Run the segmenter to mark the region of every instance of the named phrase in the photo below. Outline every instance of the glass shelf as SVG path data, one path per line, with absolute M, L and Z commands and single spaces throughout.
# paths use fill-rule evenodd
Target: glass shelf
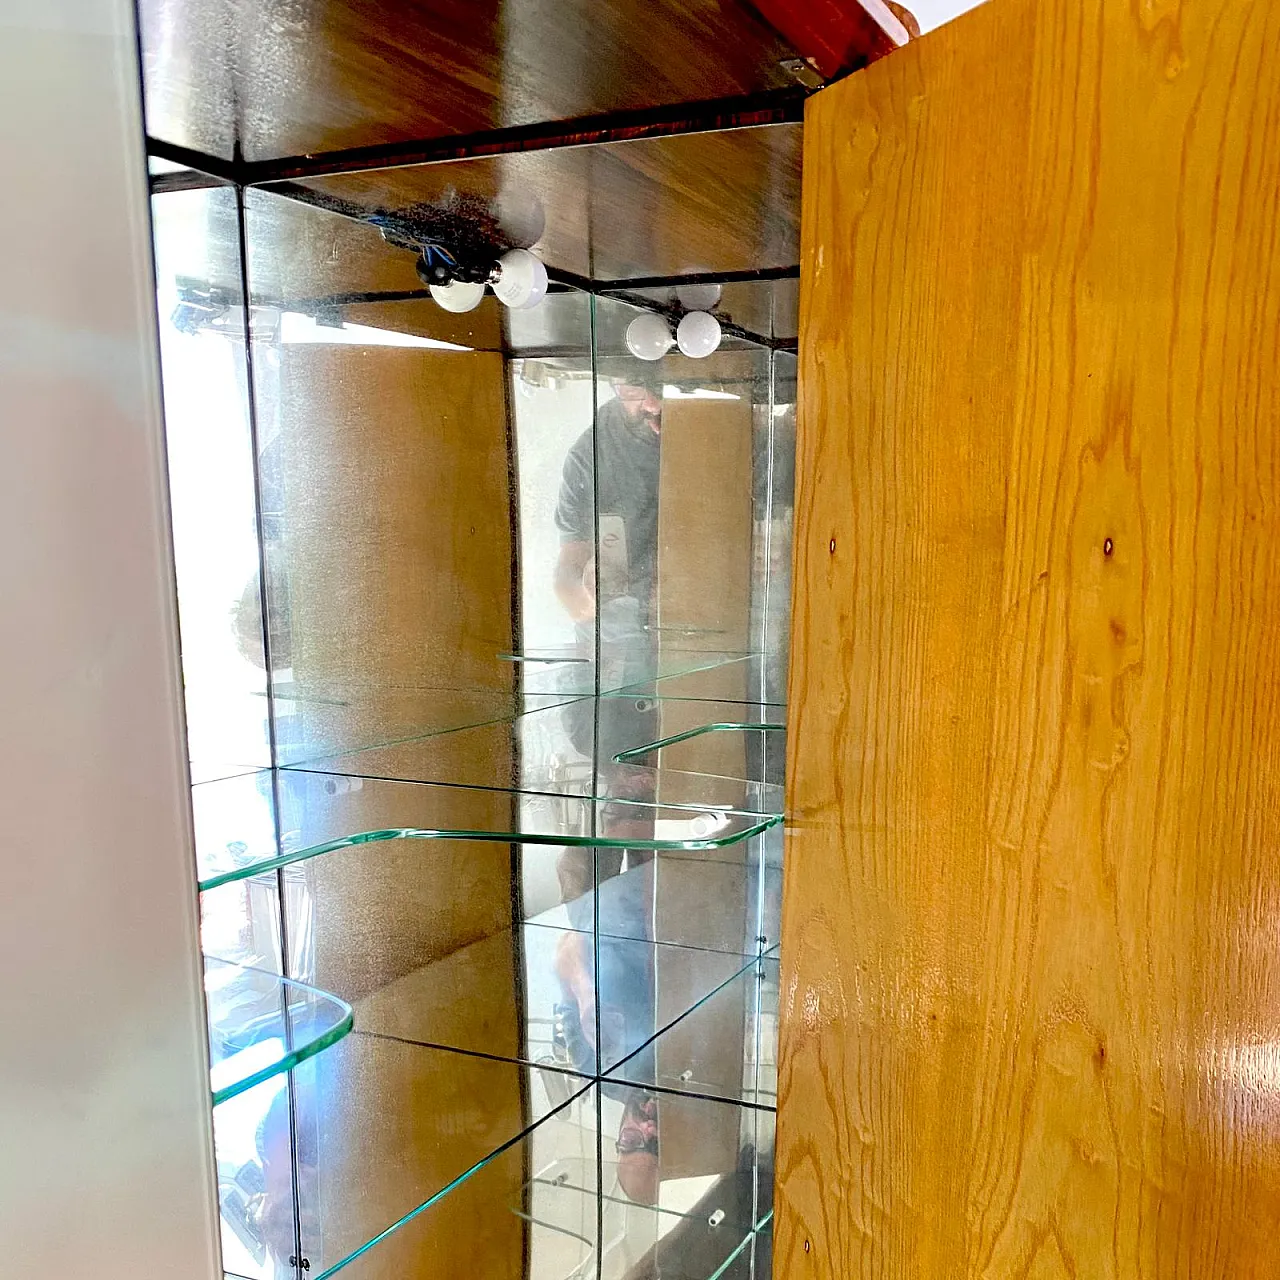
M 672 700 L 741 702 L 749 689 L 759 691 L 762 704 L 785 711 L 785 701 L 769 678 L 776 664 L 761 653 L 721 655 L 719 661 L 703 664 L 690 663 L 684 671 L 673 666 L 646 676 L 641 676 L 624 685 L 611 687 L 602 682 L 601 695 L 606 696 L 612 693 L 640 694 Z
M 424 783 L 401 783 L 401 795 L 412 795 L 421 817 L 412 825 L 390 825 L 319 840 L 264 858 L 261 842 L 235 850 L 230 843 L 215 854 L 216 863 L 200 867 L 199 887 L 202 891 L 353 846 L 403 840 L 447 840 L 513 844 L 694 851 L 720 849 L 749 839 L 780 823 L 779 815 L 746 814 L 726 808 L 703 808 L 655 804 L 628 798 L 595 799 L 572 796 L 556 797 L 555 804 L 525 805 L 516 792 Z M 341 775 L 300 773 L 293 776 L 326 786 L 333 795 L 365 791 L 365 778 Z M 371 804 L 362 804 L 357 812 L 367 819 L 370 814 Z M 376 802 L 376 788 L 370 787 L 369 800 Z
M 629 691 L 646 686 L 658 686 L 669 681 L 706 679 L 715 679 L 715 673 L 726 674 L 741 671 L 745 680 L 748 667 L 760 656 L 749 652 L 731 651 L 709 652 L 695 647 L 683 648 L 664 637 L 657 649 L 638 653 L 623 643 L 615 644 L 601 643 L 600 693 L 604 694 Z
M 469 1240 L 495 1227 L 492 1205 L 487 1213 L 459 1190 L 521 1143 L 543 1140 L 560 1117 L 594 1113 L 591 1080 L 542 1067 L 510 1063 L 365 1033 L 362 1027 L 331 1052 L 306 1063 L 293 1077 L 299 1141 L 301 1237 L 307 1272 L 318 1280 L 371 1255 L 376 1265 L 367 1275 L 418 1275 L 418 1269 L 394 1265 L 406 1229 L 435 1206 L 450 1226 L 445 1255 L 456 1260 L 459 1240 Z M 506 1230 L 502 1243 L 514 1243 Z
M 757 782 L 728 774 L 671 768 L 655 768 L 644 765 L 610 763 L 598 772 L 596 800 L 623 799 L 641 799 L 654 802 L 665 808 L 700 810 L 704 808 L 782 820 L 784 792 L 781 784 Z
M 737 953 L 706 950 L 530 923 L 493 934 L 385 981 L 361 975 L 344 983 L 326 974 L 326 979 L 352 998 L 362 1033 L 430 1047 L 451 1049 L 591 1076 L 639 1052 L 670 1025 L 728 984 L 741 996 L 743 985 L 734 981 L 753 957 Z M 378 946 L 376 931 L 352 931 L 352 945 Z M 601 1049 L 591 1012 L 593 994 L 599 1005 Z M 470 1009 L 472 1016 L 458 1017 L 458 1004 Z M 340 905 L 329 915 L 340 928 Z M 637 1081 L 644 1083 L 644 1068 L 634 1066 Z M 652 1074 L 653 1060 L 642 1056 Z
M 710 733 L 731 732 L 785 732 L 786 724 L 769 722 L 749 723 L 716 722 L 702 725 L 624 750 L 613 755 L 614 763 L 626 763 L 663 749 Z
M 773 1210 L 769 1209 L 752 1232 L 745 1237 L 735 1252 L 708 1280 L 769 1280 L 772 1273 L 772 1230 Z
M 219 1105 L 272 1077 L 284 1073 L 338 1042 L 353 1029 L 353 1012 L 345 1001 L 315 988 L 260 969 L 232 964 L 212 957 L 205 957 L 205 984 L 208 1008 L 213 1106 Z
M 515 718 L 570 701 L 645 691 L 650 697 L 664 696 L 667 686 L 688 688 L 685 697 L 710 696 L 718 700 L 741 700 L 747 689 L 757 687 L 758 654 L 668 650 L 639 653 L 607 646 L 602 650 L 599 682 L 594 657 L 570 645 L 497 652 L 491 657 L 490 688 L 400 687 L 385 683 L 280 681 L 273 688 L 281 764 L 301 764 L 342 752 L 405 742 Z
M 707 723 L 776 723 L 783 719 L 765 704 L 741 698 L 732 699 L 671 699 L 640 692 L 578 698 L 526 710 L 520 715 L 456 729 L 401 738 L 390 735 L 380 741 L 288 762 L 288 769 L 338 775 L 579 796 L 623 796 L 657 803 L 702 804 L 759 813 L 759 796 L 744 810 L 744 782 L 777 788 L 763 812 L 781 813 L 782 737 L 781 733 L 703 733 L 666 748 L 660 772 L 647 765 L 614 762 L 612 756 Z M 677 800 L 660 781 L 677 773 L 683 775 Z
M 769 1110 L 776 1109 L 777 1083 L 777 1018 L 779 963 L 776 952 L 766 955 L 696 1004 L 662 1031 L 644 1052 L 634 1054 L 609 1072 L 609 1079 L 659 1091 L 691 1094 L 736 1102 Z
M 458 1239 L 466 1239 L 466 1254 L 476 1275 L 529 1276 L 531 1280 L 584 1280 L 588 1274 L 594 1280 L 597 1221 L 595 1194 L 597 1168 L 594 1120 L 597 1110 L 593 1090 L 564 1104 L 513 1141 L 503 1144 L 343 1257 L 325 1253 L 317 1240 L 303 1245 L 317 1280 L 325 1280 L 340 1273 L 349 1280 L 375 1280 L 394 1275 L 411 1275 L 430 1270 L 429 1261 L 459 1258 Z M 580 1194 L 571 1201 L 561 1189 L 566 1176 Z M 551 1172 L 554 1188 L 548 1190 L 539 1174 Z
M 526 650 L 519 653 L 511 652 L 500 652 L 497 656 L 499 661 L 521 664 L 537 665 L 592 664 L 594 659 L 584 655 L 576 648 L 568 646 Z
M 345 1254 L 325 1250 L 318 1239 L 303 1243 L 315 1279 L 375 1280 L 442 1269 L 458 1256 L 458 1239 L 466 1239 L 470 1273 L 537 1280 L 621 1280 L 639 1275 L 668 1275 L 685 1280 L 733 1280 L 751 1275 L 750 1264 L 767 1241 L 772 1213 L 772 1130 L 764 1113 L 702 1098 L 653 1095 L 606 1085 L 596 1086 L 560 1105 Z
M 311 762 L 370 750 L 403 746 L 490 725 L 507 724 L 594 694 L 592 668 L 579 666 L 531 667 L 535 671 L 578 673 L 562 689 L 559 682 L 545 692 L 528 687 L 516 691 L 510 687 L 521 667 L 494 659 L 493 683 L 506 682 L 506 688 L 456 689 L 445 687 L 400 687 L 389 683 L 345 681 L 331 684 L 290 682 L 279 685 L 273 703 L 280 765 L 305 766 Z
M 524 693 L 537 692 L 587 696 L 625 691 L 677 680 L 715 679 L 711 674 L 726 668 L 741 671 L 745 683 L 749 667 L 760 660 L 760 654 L 739 651 L 708 651 L 677 638 L 647 634 L 641 637 L 602 642 L 598 683 L 594 653 L 572 645 L 527 648 L 518 652 L 504 651 L 495 655 L 500 663 L 519 664 Z

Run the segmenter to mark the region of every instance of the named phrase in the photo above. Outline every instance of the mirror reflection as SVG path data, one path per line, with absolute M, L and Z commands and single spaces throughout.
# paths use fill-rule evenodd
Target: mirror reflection
M 216 1108 L 215 1124 L 226 1269 L 250 1277 L 452 1275 L 457 1238 L 468 1239 L 477 1274 L 547 1279 L 765 1274 L 772 1171 L 773 1022 L 767 966 L 777 939 L 782 832 L 758 821 L 780 813 L 794 441 L 793 281 L 770 278 L 713 284 L 575 288 L 553 277 L 537 305 L 513 309 L 480 285 L 468 310 L 442 307 L 421 273 L 425 254 L 380 219 L 262 189 L 243 192 L 247 282 L 240 280 L 236 192 L 217 187 L 155 196 L 165 384 L 201 878 L 230 877 L 202 893 L 203 947 L 217 961 L 278 971 L 350 1003 L 355 1029 L 324 1052 Z M 286 857 L 337 840 L 345 846 L 276 867 Z M 452 834 L 432 841 L 393 834 L 427 828 Z M 211 1040 L 228 1039 L 212 1006 Z

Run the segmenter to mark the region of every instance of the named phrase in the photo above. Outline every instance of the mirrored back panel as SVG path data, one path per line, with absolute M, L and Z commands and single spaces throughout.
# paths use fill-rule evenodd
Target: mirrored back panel
M 526 150 L 441 163 L 410 165 L 303 178 L 276 188 L 360 216 L 437 223 L 452 213 L 480 219 L 494 212 L 512 238 L 535 243 L 549 266 L 604 285 L 655 278 L 782 272 L 798 263 L 802 124 L 794 121 L 765 126 L 690 133 L 595 145 Z M 759 307 L 746 308 L 743 289 L 725 283 L 725 310 L 743 325 Z M 534 235 L 521 235 L 533 222 Z
M 288 188 L 199 187 L 154 196 L 170 460 L 214 1067 L 224 1255 L 228 1273 L 258 1280 L 455 1275 L 460 1238 L 491 1274 L 530 1277 L 765 1276 L 768 1258 L 795 387 L 794 224 L 786 217 L 747 224 L 736 242 L 715 237 L 709 206 L 776 166 L 784 211 L 795 169 L 785 133 L 728 141 L 674 139 L 527 162 L 547 180 L 513 199 L 509 159 L 335 177 Z M 557 271 L 537 305 L 513 309 L 479 285 L 467 310 L 444 307 L 421 275 L 422 228 L 492 226 L 499 195 L 506 228 L 521 213 L 537 249 L 585 236 L 580 277 Z M 660 260 L 681 278 L 634 278 L 638 264 Z M 689 161 L 683 189 L 665 176 L 677 152 Z M 591 204 L 609 173 L 616 200 Z

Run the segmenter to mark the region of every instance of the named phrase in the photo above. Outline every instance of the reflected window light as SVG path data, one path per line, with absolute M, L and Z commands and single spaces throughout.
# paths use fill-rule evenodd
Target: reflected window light
M 731 393 L 704 388 L 696 388 L 690 391 L 683 390 L 675 385 L 669 384 L 663 386 L 663 399 L 691 399 L 736 401 L 742 399 L 739 395 Z
M 1234 1092 L 1262 1099 L 1273 1099 L 1280 1090 L 1280 1041 L 1259 1039 L 1251 1042 L 1221 1046 L 1206 1060 L 1206 1073 L 1229 1086 Z
M 730 825 L 730 819 L 725 811 L 710 811 L 692 814 L 687 818 L 666 817 L 654 819 L 654 835 L 657 840 L 705 840 L 710 839 Z
M 237 1080 L 242 1080 L 260 1070 L 264 1070 L 279 1062 L 287 1052 L 284 1041 L 278 1037 L 265 1039 L 249 1045 L 219 1061 L 212 1063 L 210 1069 L 211 1089 L 216 1091 Z
M 308 314 L 281 310 L 277 307 L 255 305 L 251 311 L 251 328 L 254 339 L 266 344 L 318 344 L 420 348 L 471 353 L 472 347 L 419 335 L 340 321 L 335 312 L 333 321 L 323 322 Z M 217 297 L 185 296 L 181 294 L 171 316 L 171 324 L 181 332 L 192 333 L 206 330 L 236 339 L 243 336 L 243 309 L 238 305 L 228 305 Z
M 279 341 L 283 344 L 331 344 L 417 348 L 466 352 L 475 350 L 471 347 L 432 338 L 346 322 L 337 325 L 320 324 L 313 316 L 287 311 L 280 316 Z
M 906 0 L 905 5 L 915 19 L 921 34 L 931 31 L 947 23 L 981 3 L 981 0 Z

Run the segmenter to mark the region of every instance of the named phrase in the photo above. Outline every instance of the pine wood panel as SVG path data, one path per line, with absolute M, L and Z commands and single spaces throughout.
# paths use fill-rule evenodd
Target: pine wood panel
M 1280 1271 L 1280 803 L 1280 397 L 1275 383 L 1280 347 L 1280 8 L 1260 3 L 1116 4 L 1095 0 L 997 0 L 812 99 L 806 124 L 798 489 L 782 1002 L 777 1261 L 785 1280 L 858 1277 L 1264 1277 Z

